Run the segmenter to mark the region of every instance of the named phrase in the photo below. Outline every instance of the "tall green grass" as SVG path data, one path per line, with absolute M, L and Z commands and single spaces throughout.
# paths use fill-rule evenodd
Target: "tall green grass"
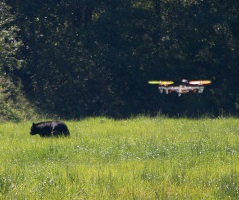
M 102 118 L 90 118 L 79 121 L 66 121 L 71 133 L 71 138 L 43 138 L 29 135 L 31 122 L 11 123 L 0 123 L 0 199 L 120 199 L 239 199 L 239 120 L 234 118 L 202 119 L 197 120 L 183 119 L 172 119 L 161 117 L 150 118 L 146 117 L 138 117 L 126 120 L 114 120 L 101 117 Z

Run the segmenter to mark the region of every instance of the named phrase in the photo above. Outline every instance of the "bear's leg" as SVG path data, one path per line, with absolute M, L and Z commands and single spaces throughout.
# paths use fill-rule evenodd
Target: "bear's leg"
M 58 130 L 53 130 L 52 132 L 52 136 L 57 137 L 59 136 L 59 134 Z

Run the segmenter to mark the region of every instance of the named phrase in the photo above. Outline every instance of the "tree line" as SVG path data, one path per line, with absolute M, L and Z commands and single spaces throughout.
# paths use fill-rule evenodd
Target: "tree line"
M 213 0 L 134 0 L 71 0 L 27 0 L 23 1 L 11 0 L 6 0 L 0 4 L 1 14 L 1 31 L 0 35 L 1 53 L 0 58 L 1 78 L 8 79 L 16 87 L 9 89 L 1 83 L 2 88 L 8 89 L 12 92 L 17 88 L 21 90 L 27 100 L 40 110 L 48 113 L 71 118 L 93 115 L 105 115 L 115 117 L 123 117 L 142 113 L 155 114 L 159 112 L 169 115 L 184 115 L 195 116 L 205 114 L 219 115 L 224 113 L 238 115 L 239 104 L 239 2 L 232 0 L 225 0 L 221 1 Z M 156 87 L 147 84 L 147 80 L 172 80 L 178 82 L 183 78 L 191 80 L 200 79 L 212 79 L 212 85 L 208 86 L 203 94 L 189 94 L 179 97 L 175 94 L 169 95 L 163 95 L 159 94 Z

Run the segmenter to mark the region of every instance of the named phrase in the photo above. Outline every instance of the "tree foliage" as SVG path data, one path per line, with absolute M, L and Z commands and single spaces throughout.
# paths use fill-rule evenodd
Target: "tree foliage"
M 164 113 L 171 114 L 191 114 L 208 113 L 219 114 L 223 112 L 234 114 L 238 114 L 239 96 L 238 80 L 239 70 L 238 27 L 239 5 L 236 1 L 196 0 L 110 0 L 95 0 L 81 1 L 51 0 L 23 1 L 7 0 L 16 16 L 16 24 L 20 29 L 20 37 L 24 45 L 18 56 L 27 62 L 20 70 L 14 70 L 14 74 L 22 79 L 27 97 L 40 108 L 52 113 L 70 117 L 104 114 L 114 116 L 124 116 L 144 112 L 155 113 L 160 110 Z M 213 83 L 202 95 L 189 95 L 179 98 L 175 95 L 169 96 L 159 95 L 154 87 L 147 85 L 147 79 L 170 79 L 179 81 L 183 78 L 192 79 L 212 79 Z
M 0 2 L 0 120 L 19 120 L 23 118 L 26 118 L 26 114 L 29 114 L 33 112 L 30 105 L 27 101 L 22 93 L 21 88 L 21 81 L 14 74 L 14 72 L 21 70 L 22 60 L 18 57 L 19 49 L 22 44 L 17 35 L 19 30 L 17 26 L 14 23 L 15 18 L 13 14 L 11 14 L 9 6 L 3 2 Z M 27 106 L 28 110 L 25 112 L 24 110 Z
M 2 76 L 5 73 L 9 73 L 15 68 L 19 68 L 20 66 L 20 60 L 17 59 L 16 56 L 18 49 L 21 45 L 21 41 L 17 40 L 17 35 L 18 29 L 16 25 L 13 25 L 14 16 L 10 14 L 10 7 L 5 4 L 4 2 L 0 2 L 0 9 L 1 13 L 0 20 L 0 53 L 1 51 L 0 58 L 0 72 Z

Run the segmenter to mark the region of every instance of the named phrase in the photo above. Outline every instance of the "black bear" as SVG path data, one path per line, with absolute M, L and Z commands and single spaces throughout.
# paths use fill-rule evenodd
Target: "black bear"
M 32 125 L 30 134 L 33 135 L 39 134 L 42 137 L 54 137 L 69 136 L 70 134 L 70 133 L 65 123 L 64 122 L 56 121 L 46 121 L 48 122 L 33 123 Z

